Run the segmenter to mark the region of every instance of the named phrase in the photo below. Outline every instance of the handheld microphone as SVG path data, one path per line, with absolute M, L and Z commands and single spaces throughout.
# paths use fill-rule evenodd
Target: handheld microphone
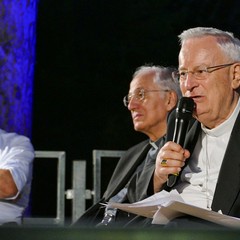
M 182 97 L 179 101 L 176 109 L 175 128 L 174 127 L 173 142 L 174 142 L 182 146 L 184 145 L 185 138 L 188 126 L 190 119 L 191 119 L 195 104 L 192 98 L 186 97 Z M 172 187 L 176 182 L 178 174 L 171 174 L 168 179 L 167 184 L 168 187 Z

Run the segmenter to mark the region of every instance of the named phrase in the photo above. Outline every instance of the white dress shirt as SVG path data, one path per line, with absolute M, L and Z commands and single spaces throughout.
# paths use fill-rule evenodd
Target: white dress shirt
M 19 135 L 15 133 L 8 133 L 0 129 L 0 169 L 8 169 L 11 173 L 17 187 L 18 193 L 14 197 L 6 199 L 0 199 L 0 225 L 4 223 L 11 222 L 15 222 L 20 224 L 24 210 L 28 204 L 31 185 L 32 175 L 32 165 L 34 157 L 34 150 L 28 138 L 24 136 Z

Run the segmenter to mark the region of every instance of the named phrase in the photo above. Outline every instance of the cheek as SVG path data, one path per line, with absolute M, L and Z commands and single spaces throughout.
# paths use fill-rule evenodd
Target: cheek
M 160 105 L 162 106 L 160 108 L 159 106 L 152 111 L 150 115 L 152 117 L 150 118 L 154 120 L 152 121 L 159 122 L 164 121 L 167 116 L 167 111 L 164 105 Z
M 217 100 L 224 101 L 226 99 L 230 92 L 229 93 L 230 87 L 229 89 L 229 84 L 222 83 L 216 84 L 217 83 L 217 79 L 215 79 L 215 84 L 210 84 L 212 85 L 205 86 L 204 91 L 205 91 L 207 96 L 208 96 L 209 101 L 211 101 L 210 104 L 214 104 L 215 103 L 219 101 Z
M 182 95 L 184 95 L 186 91 L 185 85 L 184 84 L 180 82 L 180 89 L 182 93 Z
M 165 101 L 161 99 L 161 100 L 155 102 L 150 105 L 148 105 L 146 117 L 147 120 L 153 122 L 157 121 L 161 121 L 166 117 L 167 113 L 166 105 L 167 105 Z

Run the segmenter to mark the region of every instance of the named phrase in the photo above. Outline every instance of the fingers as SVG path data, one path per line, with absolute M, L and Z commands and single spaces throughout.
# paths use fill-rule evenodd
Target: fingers
M 166 182 L 168 178 L 168 175 L 172 174 L 177 175 L 185 164 L 185 160 L 190 156 L 190 154 L 188 150 L 182 148 L 180 145 L 173 142 L 167 142 L 160 150 L 157 156 L 155 170 L 155 178 L 159 181 L 157 181 L 160 185 Z
M 167 165 L 167 160 L 163 159 L 161 162 L 161 166 L 166 167 Z
M 171 160 L 176 160 L 183 161 L 184 157 L 185 159 L 190 156 L 188 156 L 189 152 L 181 147 L 179 144 L 172 142 L 168 142 L 160 149 L 160 153 L 159 151 L 157 158 Z
M 174 167 L 179 167 L 177 168 L 181 167 L 180 168 L 184 166 L 185 165 L 185 161 L 175 160 L 169 160 L 163 159 L 160 163 L 161 167 L 169 167 L 167 168 Z

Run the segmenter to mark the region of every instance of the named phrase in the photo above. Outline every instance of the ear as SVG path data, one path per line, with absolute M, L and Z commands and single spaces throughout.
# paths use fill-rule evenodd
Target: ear
M 170 91 L 168 92 L 167 105 L 167 110 L 170 111 L 177 105 L 178 97 L 175 91 Z
M 232 88 L 235 89 L 235 90 L 240 88 L 240 63 L 237 63 L 232 66 L 234 70 L 233 71 L 233 77 L 232 84 Z

